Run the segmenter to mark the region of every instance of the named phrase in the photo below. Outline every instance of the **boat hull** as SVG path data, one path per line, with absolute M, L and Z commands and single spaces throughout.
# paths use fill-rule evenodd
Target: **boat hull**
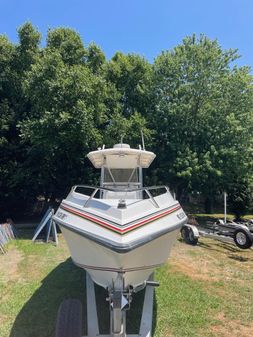
M 74 192 L 67 199 L 63 200 L 58 210 L 54 216 L 54 220 L 60 227 L 67 243 L 74 263 L 88 271 L 94 282 L 106 288 L 112 287 L 119 273 L 123 273 L 125 286 L 136 288 L 146 281 L 155 268 L 166 262 L 170 254 L 172 246 L 181 227 L 188 220 L 179 203 L 172 198 L 169 192 L 162 194 L 151 199 L 129 200 L 127 206 L 122 209 L 117 206 L 119 200 L 110 200 L 102 199 L 90 200 L 88 205 L 81 195 Z
M 149 278 L 155 268 L 166 262 L 170 254 L 172 246 L 176 239 L 180 227 L 175 228 L 174 230 L 163 234 L 157 238 L 124 253 L 117 252 L 91 240 L 69 229 L 65 226 L 60 226 L 63 234 L 70 250 L 73 262 L 78 266 L 86 270 L 92 278 L 94 282 L 106 288 L 111 286 L 116 279 L 119 272 L 124 273 L 124 281 L 126 287 L 131 286 L 135 288 Z

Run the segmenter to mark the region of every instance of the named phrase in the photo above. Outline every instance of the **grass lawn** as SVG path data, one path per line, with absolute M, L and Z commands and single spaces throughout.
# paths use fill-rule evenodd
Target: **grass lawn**
M 155 279 L 160 281 L 160 287 L 156 289 L 154 305 L 154 337 L 161 337 L 228 337 L 244 337 L 253 335 L 253 250 L 241 250 L 235 246 L 208 239 L 201 238 L 198 246 L 193 247 L 185 244 L 178 240 L 175 244 L 171 258 L 167 264 L 157 270 Z M 60 235 L 60 242 L 58 248 L 51 244 L 31 243 L 32 232 L 26 230 L 21 233 L 21 238 L 8 244 L 8 253 L 0 256 L 0 337 L 53 337 L 54 333 L 56 314 L 61 301 L 66 298 L 80 298 L 84 305 L 84 335 L 87 327 L 85 301 L 85 272 L 72 264 L 64 239 Z M 106 292 L 98 286 L 96 290 L 100 308 L 99 317 L 101 324 L 101 333 L 108 333 L 108 306 L 105 300 Z M 139 293 L 134 298 L 128 319 L 129 333 L 136 333 L 143 294 Z

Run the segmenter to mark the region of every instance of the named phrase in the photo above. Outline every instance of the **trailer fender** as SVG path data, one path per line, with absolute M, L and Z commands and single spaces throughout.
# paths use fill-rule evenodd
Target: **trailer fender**
M 189 244 L 194 245 L 195 245 L 198 243 L 199 233 L 197 227 L 193 225 L 187 224 L 181 228 L 181 236 L 183 240 L 184 241 Z
M 181 228 L 186 227 L 192 230 L 193 233 L 195 238 L 199 238 L 200 237 L 199 232 L 196 226 L 188 224 L 186 224 Z

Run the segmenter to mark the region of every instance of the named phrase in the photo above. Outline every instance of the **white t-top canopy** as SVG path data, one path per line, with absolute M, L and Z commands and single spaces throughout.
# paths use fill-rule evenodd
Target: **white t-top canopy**
M 111 168 L 122 168 L 120 169 L 126 168 L 126 169 L 138 167 L 148 168 L 154 159 L 156 155 L 152 152 L 147 151 L 139 149 L 133 149 L 127 144 L 116 144 L 113 148 L 103 149 L 98 149 L 100 150 L 90 152 L 87 156 L 93 164 L 95 168 L 100 168 L 103 166 Z

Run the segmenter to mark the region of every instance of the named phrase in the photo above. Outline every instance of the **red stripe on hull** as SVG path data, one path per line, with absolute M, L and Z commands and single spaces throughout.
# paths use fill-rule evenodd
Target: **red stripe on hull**
M 181 208 L 180 204 L 173 208 L 161 213 L 144 220 L 134 224 L 126 228 L 122 229 L 114 226 L 97 218 L 93 217 L 81 212 L 77 211 L 72 208 L 68 207 L 64 205 L 60 205 L 60 209 L 61 208 L 73 214 L 81 217 L 94 223 L 98 224 L 115 232 L 119 234 L 124 234 L 144 225 L 149 223 L 160 218 L 170 214 L 173 213 Z

